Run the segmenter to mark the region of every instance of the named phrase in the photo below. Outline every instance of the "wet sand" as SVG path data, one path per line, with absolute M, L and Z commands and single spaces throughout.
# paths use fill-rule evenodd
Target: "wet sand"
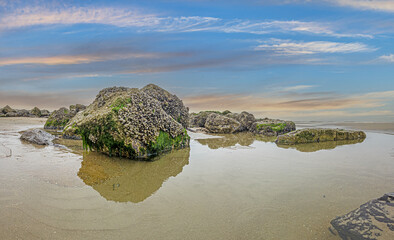
M 112 158 L 96 153 L 84 153 L 76 141 L 71 150 L 52 146 L 38 147 L 20 141 L 18 131 L 43 125 L 43 119 L 10 119 L 0 118 L 0 142 L 12 150 L 12 156 L 0 158 L 0 239 L 227 239 L 340 239 L 328 231 L 329 223 L 335 216 L 345 214 L 367 201 L 393 191 L 394 177 L 394 136 L 367 131 L 367 137 L 363 142 L 338 144 L 306 145 L 299 148 L 282 148 L 265 139 L 257 139 L 249 134 L 230 135 L 212 139 L 192 135 L 191 148 L 172 152 L 149 162 Z

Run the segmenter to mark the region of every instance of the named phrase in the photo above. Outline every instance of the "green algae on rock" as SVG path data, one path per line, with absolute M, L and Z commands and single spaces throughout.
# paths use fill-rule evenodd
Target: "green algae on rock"
M 130 158 L 146 158 L 175 149 L 187 147 L 189 146 L 190 139 L 183 125 L 176 118 L 179 116 L 183 116 L 182 112 L 188 111 L 177 97 L 158 87 L 152 84 L 142 89 L 119 87 L 106 88 L 100 91 L 93 103 L 86 108 L 83 112 L 79 112 L 67 125 L 64 130 L 64 138 L 82 138 L 85 149 L 93 150 L 107 154 L 111 156 L 118 156 Z M 165 104 L 171 95 L 173 103 L 177 98 L 180 101 L 175 104 Z M 155 94 L 145 92 L 149 89 L 155 93 Z
M 328 129 L 322 128 L 310 129 L 306 128 L 308 129 L 303 129 L 291 132 L 284 135 L 279 135 L 275 143 L 279 144 L 290 145 L 295 144 L 306 143 L 323 142 L 328 141 L 351 140 L 366 139 L 366 134 L 362 131 L 358 131 L 338 129 Z
M 77 105 L 71 105 L 68 109 L 64 107 L 61 108 L 53 112 L 49 117 L 47 121 L 44 126 L 44 129 L 57 129 L 62 130 L 68 123 L 77 113 L 86 109 L 86 106 L 79 104 L 75 104 Z
M 257 134 L 259 134 L 267 136 L 276 136 L 290 132 L 295 130 L 296 128 L 295 123 L 291 121 L 285 121 L 276 119 L 272 119 L 264 118 L 266 119 L 259 120 L 253 123 L 251 129 L 251 131 Z

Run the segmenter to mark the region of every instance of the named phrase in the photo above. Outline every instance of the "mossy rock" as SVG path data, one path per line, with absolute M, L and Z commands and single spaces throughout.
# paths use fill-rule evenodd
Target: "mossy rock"
M 331 141 L 352 140 L 361 140 L 366 138 L 366 134 L 362 131 L 357 131 L 338 129 L 333 129 L 317 128 L 315 129 L 303 129 L 288 133 L 284 135 L 278 136 L 276 142 L 279 144 L 290 145 L 295 144 L 310 143 Z
M 171 115 L 164 110 L 161 102 L 143 91 L 135 88 L 114 87 L 102 90 L 97 96 L 93 103 L 87 107 L 84 111 L 79 113 L 69 122 L 64 131 L 64 136 L 73 138 L 77 135 L 81 136 L 85 149 L 101 152 L 113 156 L 118 156 L 130 158 L 149 158 L 174 149 L 183 148 L 189 146 L 190 139 L 184 127 Z

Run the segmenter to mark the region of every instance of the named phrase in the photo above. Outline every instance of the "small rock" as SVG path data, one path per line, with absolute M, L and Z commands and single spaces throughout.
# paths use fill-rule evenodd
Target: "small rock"
M 39 129 L 31 129 L 33 130 L 28 130 L 22 133 L 21 138 L 20 136 L 21 139 L 29 142 L 32 143 L 40 145 L 50 145 L 54 144 L 52 142 L 55 138 L 56 137 L 48 133 L 43 130 Z

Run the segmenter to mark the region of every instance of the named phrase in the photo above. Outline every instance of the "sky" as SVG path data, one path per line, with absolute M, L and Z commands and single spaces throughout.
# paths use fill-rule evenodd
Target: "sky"
M 394 122 L 394 0 L 157 0 L 132 1 L 120 0 L 50 1 L 36 0 L 0 0 L 0 106 L 31 109 L 35 106 L 52 110 L 77 103 L 90 104 L 101 89 L 113 86 L 123 86 L 140 88 L 150 83 L 156 84 L 180 97 L 191 112 L 206 110 L 229 110 L 234 112 L 249 111 L 257 116 L 293 120 L 387 122 Z

